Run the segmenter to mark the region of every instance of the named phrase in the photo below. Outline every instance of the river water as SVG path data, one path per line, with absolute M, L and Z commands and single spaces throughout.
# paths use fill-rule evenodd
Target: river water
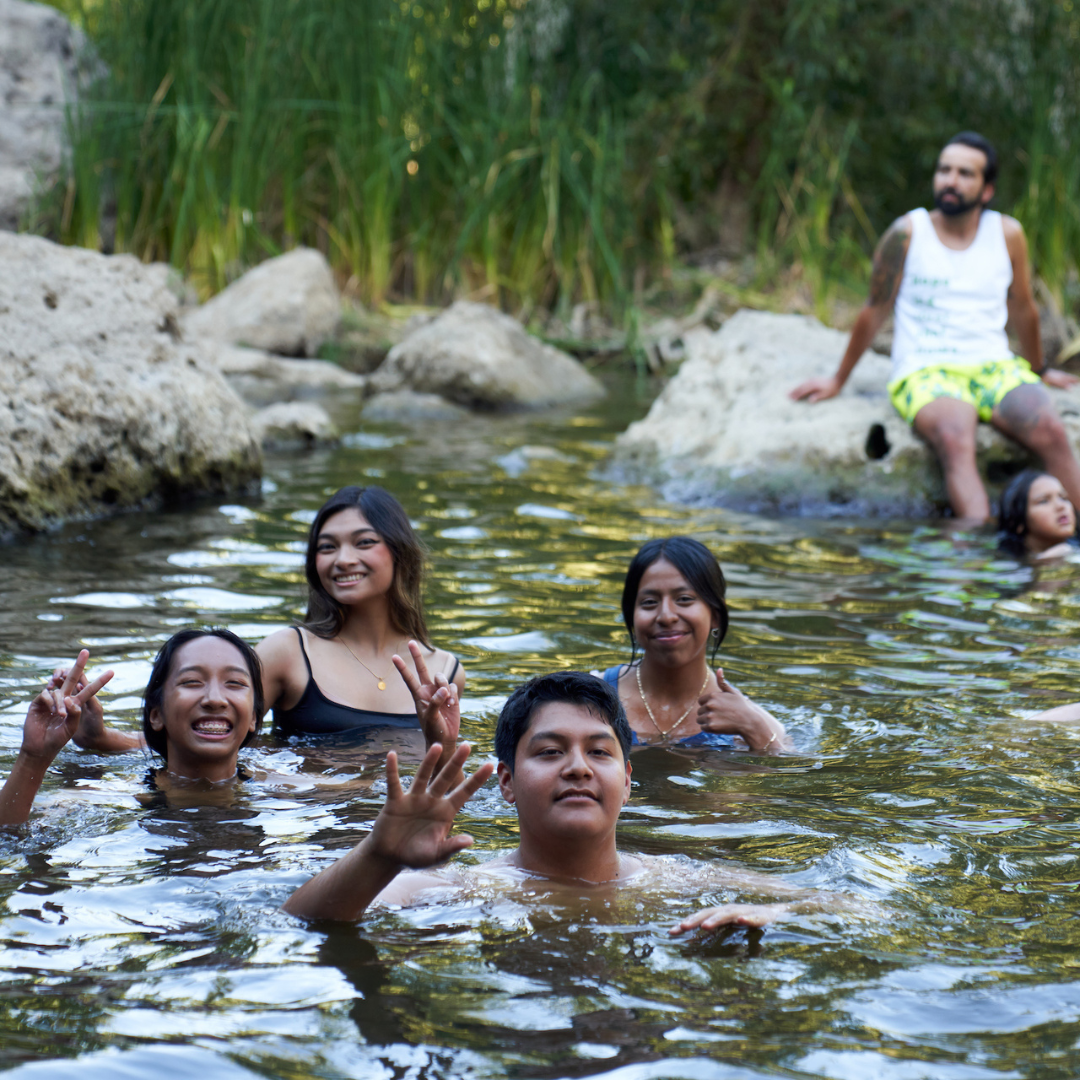
M 167 804 L 149 794 L 143 755 L 99 756 L 68 747 L 53 766 L 29 826 L 0 833 L 0 1061 L 16 1077 L 544 1077 L 677 1078 L 824 1077 L 894 1080 L 1076 1076 L 1080 1025 L 1078 733 L 1024 720 L 1030 713 L 1080 696 L 1080 570 L 1071 566 L 1036 574 L 996 557 L 988 537 L 954 540 L 929 522 L 779 520 L 665 503 L 651 491 L 604 478 L 612 437 L 648 404 L 632 385 L 619 385 L 606 405 L 577 413 L 489 419 L 414 432 L 369 425 L 335 450 L 269 459 L 262 498 L 78 525 L 0 550 L 0 766 L 6 775 L 18 747 L 25 705 L 54 663 L 88 646 L 94 663 L 117 669 L 107 710 L 119 726 L 134 726 L 151 655 L 175 628 L 194 622 L 226 624 L 253 641 L 302 615 L 305 526 L 324 497 L 343 483 L 380 483 L 401 497 L 432 551 L 427 603 L 434 641 L 457 652 L 469 671 L 464 733 L 488 753 L 499 705 L 519 679 L 554 668 L 601 668 L 627 656 L 618 610 L 623 569 L 642 540 L 681 531 L 700 537 L 719 554 L 730 584 L 733 626 L 720 655 L 727 677 L 786 722 L 798 752 L 780 760 L 702 751 L 635 753 L 633 798 L 620 826 L 623 849 L 675 856 L 661 884 L 568 907 L 563 900 L 477 891 L 409 911 L 380 913 L 362 928 L 303 924 L 278 910 L 289 892 L 360 838 L 382 801 L 381 768 L 369 749 L 263 740 L 246 762 L 286 779 L 249 782 L 218 806 Z M 733 894 L 702 887 L 697 868 L 732 863 L 866 898 L 874 916 L 804 915 L 766 930 L 673 940 L 665 932 L 676 916 Z M 515 818 L 490 784 L 461 815 L 478 844 L 461 862 L 479 861 L 514 844 Z

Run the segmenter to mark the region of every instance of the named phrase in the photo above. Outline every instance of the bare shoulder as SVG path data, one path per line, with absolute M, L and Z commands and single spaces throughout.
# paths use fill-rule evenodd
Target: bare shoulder
M 441 673 L 458 685 L 460 689 L 464 687 L 466 679 L 465 668 L 454 654 L 446 650 L 438 648 L 433 648 L 425 656 L 425 660 L 432 674 Z
M 274 632 L 261 641 L 256 647 L 256 651 L 264 662 L 295 656 L 299 654 L 299 646 L 296 628 L 288 627 Z
M 1022 239 L 1024 235 L 1023 227 L 1019 221 L 1013 217 L 1005 214 L 1001 214 L 1001 219 L 1003 232 L 1007 240 L 1013 237 Z
M 426 873 L 409 871 L 402 873 L 376 897 L 375 903 L 384 906 L 406 907 L 417 903 L 427 891 L 460 887 L 461 881 L 445 873 Z

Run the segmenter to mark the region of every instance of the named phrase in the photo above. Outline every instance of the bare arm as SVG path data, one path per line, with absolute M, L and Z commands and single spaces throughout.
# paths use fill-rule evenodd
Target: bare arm
M 77 691 L 89 653 L 84 649 L 59 686 L 53 687 L 53 679 L 30 705 L 24 725 L 22 744 L 13 769 L 0 791 L 0 825 L 21 824 L 28 820 L 34 799 L 52 762 L 63 747 L 72 737 L 79 724 L 83 705 L 112 678 L 113 672 L 108 671 Z
M 703 909 L 684 919 L 668 931 L 673 936 L 695 929 L 713 930 L 726 925 L 761 927 L 791 914 L 826 912 L 885 917 L 883 910 L 847 894 L 804 889 L 769 875 L 746 870 L 727 875 L 729 883 L 748 892 L 788 898 L 782 902 L 766 904 L 733 903 Z
M 391 883 L 404 868 L 426 868 L 443 861 L 472 844 L 472 838 L 466 835 L 449 836 L 454 817 L 465 803 L 494 772 L 491 763 L 481 766 L 468 780 L 452 785 L 471 750 L 467 743 L 459 747 L 441 769 L 435 770 L 443 749 L 437 742 L 428 750 L 407 793 L 402 790 L 394 751 L 387 755 L 387 799 L 369 835 L 341 859 L 297 889 L 283 906 L 288 913 L 306 918 L 354 921 L 361 919 L 369 906 Z
M 1009 321 L 1019 341 L 1021 353 L 1036 374 L 1041 374 L 1044 369 L 1044 363 L 1038 313 L 1032 291 L 1028 258 L 1028 247 L 1022 227 L 1015 219 L 1004 217 L 1003 222 L 1006 243 L 1012 266 L 1013 278 L 1007 294 L 1007 304 Z
M 261 662 L 265 708 L 268 712 L 283 699 L 291 696 L 290 691 L 293 687 L 293 669 L 300 659 L 296 632 L 291 629 L 277 631 L 270 635 L 257 645 L 255 650 Z
M 882 327 L 892 311 L 903 275 L 903 271 L 911 237 L 910 222 L 906 215 L 894 222 L 881 238 L 874 253 L 869 298 L 857 318 L 839 367 L 832 377 L 807 380 L 792 390 L 789 396 L 796 400 L 804 399 L 812 403 L 825 400 L 839 394 L 855 366 Z

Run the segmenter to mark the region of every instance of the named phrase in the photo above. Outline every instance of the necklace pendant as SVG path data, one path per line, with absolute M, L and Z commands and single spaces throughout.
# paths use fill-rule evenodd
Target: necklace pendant
M 386 683 L 381 679 L 377 682 L 377 686 L 380 691 L 384 691 L 386 688 Z

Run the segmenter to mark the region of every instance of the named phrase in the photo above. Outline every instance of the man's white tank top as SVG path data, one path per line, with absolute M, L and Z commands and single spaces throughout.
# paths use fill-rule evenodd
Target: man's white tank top
M 1007 295 L 1013 276 L 1000 213 L 983 209 L 974 241 L 964 250 L 949 249 L 939 240 L 928 211 L 921 207 L 907 215 L 913 227 L 902 280 L 895 304 L 891 381 L 904 378 L 921 369 L 942 364 L 978 364 L 1012 358 L 1005 329 L 1007 318 Z

